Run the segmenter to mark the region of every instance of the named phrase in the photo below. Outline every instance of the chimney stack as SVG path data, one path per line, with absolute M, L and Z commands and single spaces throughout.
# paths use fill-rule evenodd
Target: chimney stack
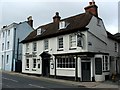
M 30 16 L 26 19 L 29 21 L 27 21 L 30 26 L 33 27 L 33 23 L 32 16 Z
M 61 17 L 60 17 L 58 12 L 56 12 L 56 14 L 53 18 L 53 22 L 59 22 Z
M 95 4 L 94 0 L 91 1 L 93 2 L 89 2 L 89 6 L 88 6 L 84 8 L 86 12 L 88 12 L 92 14 L 97 17 L 98 17 L 98 13 L 97 8 L 98 8 Z
M 4 26 L 2 27 L 4 28 L 8 27 L 6 26 L 8 25 Z

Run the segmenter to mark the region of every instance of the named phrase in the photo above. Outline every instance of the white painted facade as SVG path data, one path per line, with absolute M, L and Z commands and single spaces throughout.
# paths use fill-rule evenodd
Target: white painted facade
M 0 61 L 0 66 L 2 70 L 11 71 L 15 71 L 15 63 L 17 60 L 21 60 L 22 58 L 22 44 L 21 46 L 20 41 L 24 39 L 33 29 L 26 21 L 24 22 L 22 22 L 18 24 L 17 23 L 13 23 L 7 26 L 6 26 L 0 30 L 0 59 L 1 63 Z M 19 49 L 16 48 L 19 46 Z M 18 54 L 18 58 L 17 55 L 17 53 Z M 19 42 L 18 40 L 19 38 Z M 18 50 L 18 53 L 17 52 Z
M 81 47 L 76 47 L 76 49 L 70 49 L 70 36 L 71 34 L 62 35 L 57 37 L 47 38 L 45 39 L 48 39 L 48 48 L 47 52 L 51 55 L 50 60 L 49 67 L 50 65 L 49 71 L 50 69 L 49 75 L 58 76 L 75 77 L 79 78 L 80 81 L 83 81 L 82 68 L 82 63 L 83 65 L 85 61 L 86 62 L 90 63 L 90 81 L 94 81 L 92 80 L 99 81 L 104 81 L 106 77 L 110 75 L 110 71 L 112 73 L 111 69 L 109 56 L 112 55 L 116 57 L 116 56 L 118 52 L 113 52 L 113 50 L 110 50 L 115 46 L 109 46 L 115 41 L 108 39 L 107 35 L 106 30 L 102 21 L 102 20 L 97 18 L 93 16 L 90 22 L 87 26 L 89 28 L 88 31 L 81 31 L 81 32 L 83 35 L 83 43 L 82 41 L 83 46 Z M 34 42 L 38 43 L 37 44 L 37 51 L 34 52 L 33 49 L 33 42 L 31 42 L 23 44 L 23 45 L 22 54 L 23 52 L 22 59 L 22 72 L 25 73 L 37 74 L 42 75 L 42 57 L 39 55 L 41 54 L 45 51 L 44 48 L 44 40 L 39 40 Z M 61 55 L 61 57 L 64 57 L 64 55 L 69 54 L 71 54 L 71 52 L 75 60 L 77 60 L 77 66 L 75 63 L 75 68 L 58 68 L 58 64 L 57 61 L 58 61 L 55 55 Z M 102 61 L 101 63 L 101 67 L 102 69 L 100 74 L 97 73 L 95 69 L 96 69 L 95 64 L 95 60 L 98 59 Z M 58 50 L 58 37 L 62 37 L 61 36 L 63 37 L 63 50 Z M 84 55 L 87 55 L 85 54 L 83 55 L 77 54 L 77 58 L 75 55 L 77 53 L 84 53 L 86 52 L 91 52 L 95 53 L 94 56 L 90 57 L 85 57 L 84 59 Z M 107 61 L 108 65 L 106 69 L 105 71 L 105 60 L 102 59 L 108 58 L 107 59 Z M 26 68 L 26 63 L 27 65 L 26 59 L 29 59 L 29 68 Z M 33 63 L 33 59 L 36 59 L 36 68 L 33 68 L 34 64 Z M 29 47 L 27 47 L 27 44 L 29 44 Z M 26 51 L 27 48 L 29 48 L 29 50 Z M 77 70 L 77 76 L 76 73 L 76 68 Z M 56 70 L 55 68 L 56 66 Z M 104 70 L 103 68 L 104 66 Z

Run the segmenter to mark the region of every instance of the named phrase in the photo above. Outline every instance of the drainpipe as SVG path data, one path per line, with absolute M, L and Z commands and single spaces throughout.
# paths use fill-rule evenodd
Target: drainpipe
M 77 55 L 74 57 L 75 61 L 75 81 L 77 81 L 78 77 L 78 68 L 77 70 L 78 66 L 77 67 L 78 64 L 77 59 Z
M 56 77 L 56 55 L 55 58 L 55 73 L 54 71 L 55 75 L 55 79 Z
M 18 62 L 19 50 L 19 39 L 18 37 L 17 46 L 17 60 Z
M 14 36 L 13 47 L 13 51 L 12 60 L 12 64 L 11 68 L 12 66 L 11 71 L 13 71 L 14 64 L 15 54 L 15 47 L 16 35 L 16 28 L 14 28 Z
M 5 71 L 6 59 L 6 48 L 7 36 L 7 30 L 5 30 L 5 36 L 4 34 L 5 38 L 4 49 L 4 69 Z
M 17 41 L 17 56 L 16 59 L 18 63 L 18 56 L 19 56 L 19 37 Z M 15 68 L 16 69 L 16 68 Z M 15 70 L 16 71 L 16 70 Z

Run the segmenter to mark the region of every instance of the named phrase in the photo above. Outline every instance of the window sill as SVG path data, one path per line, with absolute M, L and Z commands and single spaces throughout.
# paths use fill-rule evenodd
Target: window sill
M 106 70 L 108 71 L 102 71 L 105 72 L 110 72 L 110 70 Z
M 24 69 L 27 70 L 29 70 L 29 68 Z
M 57 49 L 57 51 L 63 51 L 63 49 Z
M 75 70 L 75 68 L 55 68 L 58 70 Z
M 46 52 L 48 52 L 48 49 L 45 49 L 47 50 L 43 50 Z
M 76 47 L 73 47 L 69 48 L 69 50 L 73 50 L 78 49 Z
M 38 52 L 36 51 L 32 51 L 32 53 L 36 54 Z
M 36 67 L 35 69 L 32 69 L 32 71 L 36 71 Z

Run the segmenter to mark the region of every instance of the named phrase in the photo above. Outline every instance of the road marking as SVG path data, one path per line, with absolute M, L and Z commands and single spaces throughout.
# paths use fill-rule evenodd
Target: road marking
M 15 82 L 19 82 L 17 81 L 16 80 L 3 77 L 2 76 L 3 79 L 8 80 Z
M 45 87 L 36 85 L 31 84 L 27 84 L 34 87 L 42 88 L 46 88 Z

